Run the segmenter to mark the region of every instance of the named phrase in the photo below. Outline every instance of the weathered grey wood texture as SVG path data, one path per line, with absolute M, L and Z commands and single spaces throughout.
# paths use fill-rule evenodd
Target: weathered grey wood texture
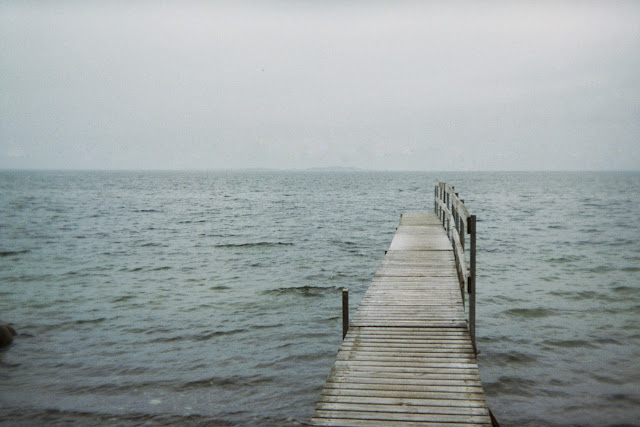
M 404 214 L 388 251 L 354 317 L 320 397 L 311 424 L 318 426 L 491 426 L 491 421 L 465 317 L 452 246 L 436 214 Z

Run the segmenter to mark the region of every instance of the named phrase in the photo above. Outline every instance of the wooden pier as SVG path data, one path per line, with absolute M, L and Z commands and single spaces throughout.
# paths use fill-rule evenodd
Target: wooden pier
M 471 217 L 452 187 L 440 182 L 435 191 L 435 213 L 403 214 L 391 244 L 349 327 L 319 400 L 311 424 L 317 426 L 462 426 L 493 425 L 479 374 L 476 358 L 475 332 L 475 215 Z M 470 234 L 470 269 L 465 258 L 465 234 Z M 465 311 L 465 293 L 468 297 L 468 307 Z

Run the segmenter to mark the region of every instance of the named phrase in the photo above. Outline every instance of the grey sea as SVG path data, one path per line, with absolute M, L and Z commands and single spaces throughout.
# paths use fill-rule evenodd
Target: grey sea
M 478 219 L 478 338 L 480 371 L 491 409 L 503 426 L 599 425 L 640 425 L 640 173 L 547 173 L 255 172 L 97 172 L 1 171 L 0 176 L 0 322 L 11 323 L 19 333 L 11 346 L 0 350 L 0 423 L 6 425 L 296 425 L 308 421 L 341 342 L 341 288 L 349 288 L 354 312 L 390 242 L 401 213 L 433 210 L 433 186 L 439 179 L 454 185 Z

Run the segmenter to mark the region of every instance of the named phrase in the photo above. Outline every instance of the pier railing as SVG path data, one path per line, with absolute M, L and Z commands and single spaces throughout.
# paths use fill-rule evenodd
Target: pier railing
M 470 214 L 454 187 L 443 182 L 439 182 L 435 187 L 435 198 L 434 209 L 451 239 L 454 252 L 458 276 L 463 302 L 465 301 L 465 293 L 468 294 L 468 313 L 469 331 L 474 349 L 477 353 L 475 336 L 476 328 L 475 320 L 476 306 L 476 216 Z M 466 244 L 466 235 L 469 235 L 469 260 L 468 265 L 465 252 Z

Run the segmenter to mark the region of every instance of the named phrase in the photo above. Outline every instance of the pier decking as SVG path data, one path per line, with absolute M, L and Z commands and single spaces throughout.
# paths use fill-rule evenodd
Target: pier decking
M 464 287 L 469 276 L 465 266 L 462 277 L 457 263 L 459 239 L 451 242 L 442 220 L 436 214 L 403 214 L 389 249 L 353 319 L 319 399 L 311 424 L 318 426 L 472 426 L 492 424 L 477 366 L 475 347 L 470 335 L 463 301 Z M 447 222 L 452 220 L 464 229 L 450 201 L 445 197 L 443 187 L 441 208 L 436 200 L 436 209 Z

